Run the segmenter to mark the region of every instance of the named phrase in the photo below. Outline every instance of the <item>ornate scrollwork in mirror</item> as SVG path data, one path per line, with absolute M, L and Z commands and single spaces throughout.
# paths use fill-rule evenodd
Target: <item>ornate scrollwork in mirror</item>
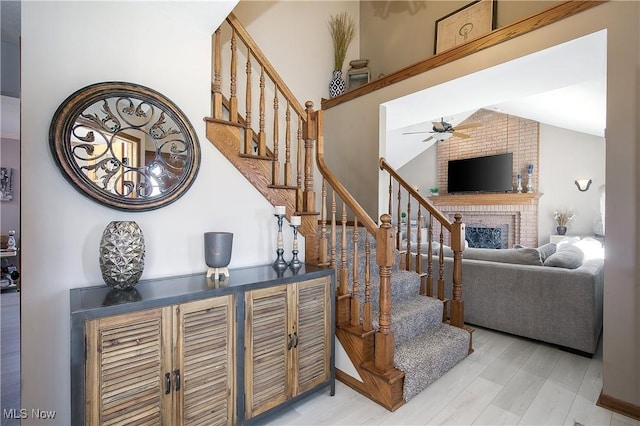
M 196 133 L 185 115 L 174 103 L 156 91 L 133 83 L 117 82 L 106 82 L 87 86 L 70 95 L 60 106 L 53 117 L 49 134 L 51 150 L 58 165 L 65 176 L 80 192 L 107 206 L 123 210 L 145 211 L 159 208 L 176 200 L 190 187 L 198 171 L 200 160 L 200 148 Z

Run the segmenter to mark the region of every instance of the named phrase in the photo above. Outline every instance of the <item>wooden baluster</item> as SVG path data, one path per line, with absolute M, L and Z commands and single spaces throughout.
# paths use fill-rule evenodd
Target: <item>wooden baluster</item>
M 351 302 L 351 320 L 350 322 L 353 327 L 360 325 L 360 308 L 358 291 L 359 293 L 358 270 L 358 248 L 359 236 L 357 215 L 354 218 L 354 224 L 353 245 L 354 243 L 352 266 L 353 274 L 353 278 Z
M 397 242 L 396 246 L 398 250 L 401 250 L 402 240 L 401 223 L 402 225 L 401 208 L 401 187 L 402 186 L 398 185 L 397 202 L 397 231 L 396 238 Z
M 260 85 L 259 110 L 259 122 L 258 145 L 258 156 L 266 156 L 266 143 L 265 120 L 265 85 L 264 66 L 261 66 Z
M 372 317 L 371 294 L 371 286 L 370 279 L 371 275 L 370 270 L 371 264 L 370 260 L 371 256 L 369 233 L 365 231 L 365 267 L 364 271 L 365 275 L 365 294 L 363 308 L 363 331 L 372 331 Z
M 223 97 L 221 91 L 221 64 L 222 60 L 221 51 L 221 29 L 219 26 L 212 35 L 214 48 L 213 61 L 212 67 L 214 72 L 212 87 L 213 96 L 212 105 L 212 117 L 218 119 L 222 119 L 222 101 Z
M 232 28 L 231 45 L 230 81 L 230 88 L 229 111 L 229 121 L 233 123 L 238 123 L 239 119 L 238 114 L 237 83 L 237 47 L 236 32 L 235 28 Z
M 454 215 L 455 221 L 452 225 L 451 234 L 451 245 L 454 253 L 453 264 L 453 280 L 452 297 L 450 317 L 450 321 L 451 325 L 462 328 L 464 327 L 464 302 L 462 298 L 462 253 L 464 246 L 465 232 L 461 214 L 458 213 Z
M 437 290 L 437 298 L 440 300 L 444 300 L 444 237 L 442 229 L 442 225 L 440 228 L 440 236 L 439 241 L 440 245 L 439 256 L 439 274 Z
M 299 211 L 303 211 L 304 198 L 303 193 L 303 157 L 304 153 L 303 144 L 303 122 L 300 116 L 298 120 L 297 143 L 297 178 L 296 201 L 296 209 Z
M 313 186 L 313 167 L 314 141 L 316 137 L 316 130 L 313 124 L 316 124 L 316 120 L 314 120 L 313 102 L 307 101 L 305 105 L 307 112 L 307 122 L 306 131 L 304 137 L 305 139 L 304 186 L 303 211 L 308 212 L 315 211 L 315 194 Z
M 291 119 L 290 102 L 287 100 L 286 121 L 285 144 L 285 153 L 284 176 L 284 186 L 291 186 L 292 176 L 291 151 Z
M 325 180 L 323 177 L 322 184 L 322 189 L 321 212 L 321 227 L 319 245 L 319 260 L 322 265 L 325 265 L 327 262 L 327 252 L 328 248 L 327 244 L 328 242 L 326 232 L 327 232 L 326 221 L 327 220 L 326 215 L 327 189 Z
M 406 246 L 405 261 L 405 265 L 404 270 L 411 270 L 411 230 L 411 196 L 409 192 L 407 192 L 407 213 L 405 229 Z
M 330 267 L 336 269 L 336 210 L 336 206 L 335 193 L 332 189 L 331 217 L 331 246 Z M 338 275 L 337 270 L 335 275 Z
M 347 250 L 347 228 L 346 224 L 347 220 L 346 207 L 344 202 L 342 202 L 341 227 L 341 265 L 339 279 L 340 277 L 340 294 L 344 295 L 348 293 L 348 281 Z
M 417 224 L 416 229 L 417 233 L 416 242 L 416 248 L 415 263 L 416 261 L 415 272 L 421 275 L 422 271 L 421 250 L 421 245 L 422 239 L 421 235 L 422 227 L 421 228 L 422 220 L 422 216 L 421 207 L 418 203 Z
M 379 304 L 380 308 L 379 321 L 379 329 L 375 336 L 375 354 L 374 367 L 380 371 L 388 371 L 394 367 L 394 335 L 391 329 L 391 312 L 392 308 L 391 289 L 391 269 L 395 259 L 394 250 L 393 230 L 391 224 L 391 216 L 384 213 L 381 217 L 381 225 L 377 231 L 376 240 L 376 259 L 380 272 L 380 287 Z
M 279 109 L 278 94 L 278 89 L 277 84 L 274 89 L 274 96 L 273 107 L 274 111 L 273 116 L 273 149 L 272 172 L 272 185 L 278 185 L 279 183 L 280 166 L 279 159 L 279 118 L 278 113 Z
M 244 154 L 251 155 L 253 154 L 253 131 L 251 127 L 251 116 L 252 110 L 251 105 L 252 101 L 251 88 L 251 76 L 252 72 L 251 63 L 251 52 L 249 48 L 247 52 L 246 73 L 246 102 L 245 125 Z
M 427 270 L 427 280 L 426 287 L 424 295 L 431 297 L 433 296 L 433 275 L 432 262 L 433 251 L 432 247 L 433 231 L 433 218 L 431 214 L 429 216 L 428 233 L 428 237 L 429 245 L 428 243 L 427 262 L 428 267 Z
M 392 216 L 393 210 L 392 206 L 393 202 L 393 178 L 391 174 L 389 176 L 389 187 L 388 191 L 389 193 L 388 210 L 388 214 Z

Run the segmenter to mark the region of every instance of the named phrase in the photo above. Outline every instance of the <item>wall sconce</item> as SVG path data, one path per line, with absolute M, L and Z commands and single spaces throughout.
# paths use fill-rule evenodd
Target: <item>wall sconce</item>
M 579 179 L 574 181 L 575 185 L 577 186 L 578 190 L 582 192 L 586 192 L 589 188 L 592 183 L 592 179 Z

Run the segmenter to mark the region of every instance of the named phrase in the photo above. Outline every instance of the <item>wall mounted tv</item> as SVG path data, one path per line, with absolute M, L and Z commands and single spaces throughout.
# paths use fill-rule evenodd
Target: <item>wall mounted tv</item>
M 448 165 L 448 182 L 447 193 L 458 193 L 511 192 L 513 189 L 513 154 L 510 153 L 496 155 L 454 160 L 449 160 Z

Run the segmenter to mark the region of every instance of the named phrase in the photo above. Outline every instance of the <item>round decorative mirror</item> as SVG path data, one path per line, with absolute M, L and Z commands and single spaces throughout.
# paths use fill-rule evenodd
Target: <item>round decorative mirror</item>
M 107 206 L 123 210 L 145 211 L 159 208 L 176 200 L 190 187 L 198 171 L 200 160 L 200 148 L 196 133 L 184 113 L 171 101 L 156 91 L 136 84 L 123 82 L 105 82 L 88 86 L 73 93 L 60 105 L 53 118 L 49 132 L 50 146 L 54 157 L 63 174 L 81 193 Z

